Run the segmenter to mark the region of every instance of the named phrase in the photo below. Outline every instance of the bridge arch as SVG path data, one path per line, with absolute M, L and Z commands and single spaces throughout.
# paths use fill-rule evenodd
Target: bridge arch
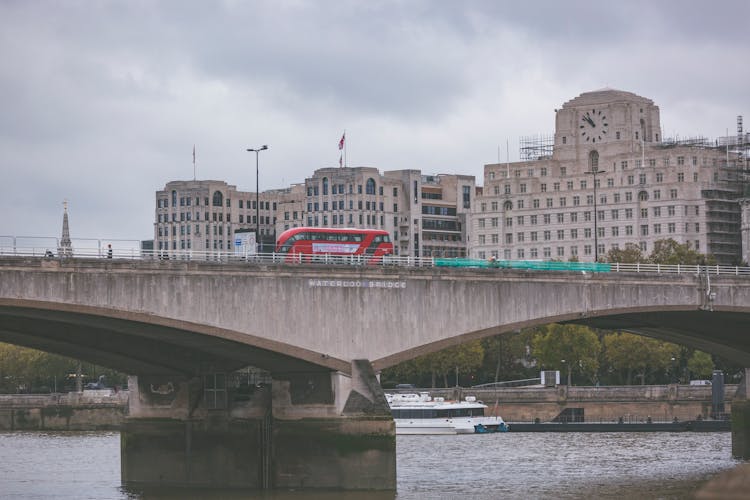
M 583 325 L 602 330 L 625 332 L 683 345 L 721 356 L 746 367 L 750 362 L 750 339 L 745 338 L 750 331 L 750 307 L 721 309 L 712 311 L 698 310 L 692 305 L 665 306 L 642 306 L 627 308 L 616 308 L 591 314 L 582 318 L 579 312 L 550 316 L 542 316 L 516 323 L 501 324 L 488 328 L 467 332 L 462 332 L 373 361 L 376 370 L 382 370 L 415 358 L 468 342 L 498 335 L 514 333 L 520 330 L 555 323 Z
M 165 342 L 184 356 L 176 368 L 189 367 L 204 347 L 208 356 L 223 356 L 230 360 L 249 349 L 247 363 L 262 367 L 274 364 L 263 357 L 304 363 L 307 368 L 350 372 L 352 360 L 369 359 L 378 369 L 458 343 L 551 322 L 575 322 L 606 329 L 624 330 L 683 343 L 750 364 L 750 281 L 745 277 L 725 274 L 709 277 L 693 272 L 678 274 L 559 272 L 490 268 L 406 268 L 398 266 L 330 266 L 309 264 L 223 263 L 188 261 L 131 261 L 115 259 L 0 259 L 0 330 L 12 334 L 17 321 L 38 339 L 46 336 L 31 324 L 38 315 L 56 315 L 47 321 L 62 325 L 83 321 L 93 332 L 78 344 L 104 342 L 116 327 L 127 332 L 148 356 L 147 340 Z M 133 330 L 150 331 L 149 336 Z M 168 333 L 176 336 L 167 343 Z
M 130 312 L 91 306 L 28 300 L 0 299 L 0 341 L 84 360 L 116 369 L 131 374 L 169 374 L 193 376 L 212 364 L 230 370 L 252 365 L 269 371 L 282 373 L 326 371 L 348 369 L 348 363 L 301 348 L 223 328 L 139 312 Z

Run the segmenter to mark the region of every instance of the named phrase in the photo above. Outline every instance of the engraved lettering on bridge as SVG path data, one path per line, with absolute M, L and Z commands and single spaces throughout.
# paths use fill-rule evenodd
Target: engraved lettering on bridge
M 308 287 L 325 287 L 348 288 L 368 288 L 389 289 L 393 290 L 406 288 L 406 281 L 396 281 L 380 280 L 376 281 L 372 280 L 330 280 L 308 279 Z

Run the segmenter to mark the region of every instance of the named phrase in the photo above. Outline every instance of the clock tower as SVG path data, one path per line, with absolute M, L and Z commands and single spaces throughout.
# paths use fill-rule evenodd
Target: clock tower
M 592 151 L 596 151 L 600 158 L 622 154 L 639 152 L 645 144 L 661 141 L 659 109 L 652 100 L 628 92 L 607 88 L 599 90 L 584 93 L 564 104 L 562 108 L 556 111 L 556 126 L 553 158 L 562 161 L 573 161 L 579 163 L 589 157 Z

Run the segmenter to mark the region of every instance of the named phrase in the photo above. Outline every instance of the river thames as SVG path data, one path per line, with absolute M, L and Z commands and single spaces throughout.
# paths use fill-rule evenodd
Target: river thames
M 67 433 L 0 433 L 0 497 L 7 499 L 178 499 L 261 498 L 271 500 L 296 500 L 464 499 L 468 500 L 550 498 L 675 499 L 690 498 L 697 488 L 714 475 L 739 463 L 731 458 L 731 433 L 515 433 L 453 436 L 398 436 L 397 441 L 398 493 L 306 492 L 209 491 L 172 489 L 145 492 L 125 489 L 120 485 L 120 436 L 115 432 Z

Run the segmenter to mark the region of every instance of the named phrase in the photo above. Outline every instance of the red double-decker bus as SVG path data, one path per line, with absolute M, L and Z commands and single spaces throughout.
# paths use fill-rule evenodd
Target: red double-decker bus
M 367 262 L 377 261 L 385 255 L 393 254 L 393 246 L 387 231 L 371 229 L 335 228 L 299 227 L 284 231 L 277 240 L 276 247 L 276 253 L 288 254 L 288 261 L 314 261 L 318 257 L 326 255 L 337 256 L 346 256 L 363 255 L 368 257 Z

